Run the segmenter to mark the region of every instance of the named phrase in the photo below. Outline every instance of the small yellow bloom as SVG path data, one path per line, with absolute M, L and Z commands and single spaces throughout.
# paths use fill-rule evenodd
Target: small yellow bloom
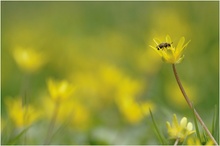
M 154 103 L 150 102 L 151 101 L 146 101 L 142 103 L 138 103 L 135 99 L 136 98 L 131 96 L 127 96 L 125 97 L 117 97 L 116 99 L 116 103 L 118 106 L 119 110 L 124 117 L 125 117 L 127 121 L 133 124 L 136 124 L 140 122 L 144 117 L 149 115 L 149 108 L 153 110 L 155 109 L 155 107 Z
M 64 123 L 68 122 L 68 126 L 69 126 L 78 130 L 83 130 L 87 127 L 89 126 L 89 122 L 90 120 L 89 115 L 90 117 L 90 111 L 86 106 L 85 104 L 78 101 L 73 98 L 70 98 L 66 100 L 59 104 L 59 111 L 57 114 L 57 123 L 61 124 Z M 51 116 L 54 112 L 54 102 L 45 96 L 46 97 L 43 97 L 41 101 L 42 105 L 43 111 L 45 111 L 43 115 L 47 120 L 51 118 Z
M 31 105 L 23 106 L 22 107 L 22 103 L 21 98 L 17 98 L 19 99 L 7 99 L 6 102 L 7 109 L 9 116 L 18 128 L 25 126 L 31 125 L 33 123 L 39 118 L 40 114 L 40 112 L 36 111 Z
M 194 138 L 190 137 L 187 141 L 187 145 L 210 145 L 214 145 L 213 141 L 209 139 L 205 144 L 204 143 L 202 144 L 198 138 Z
M 169 35 L 167 35 L 166 38 L 166 42 L 162 42 L 158 39 L 153 39 L 153 40 L 156 44 L 156 46 L 149 46 L 152 48 L 161 56 L 163 61 L 167 63 L 176 64 L 181 62 L 182 61 L 184 57 L 183 53 L 186 47 L 190 41 L 189 41 L 185 44 L 184 45 L 185 39 L 183 36 L 181 39 L 180 39 L 176 47 L 173 46 L 173 43 Z
M 168 131 L 168 132 L 170 139 L 179 139 L 180 143 L 181 142 L 189 135 L 190 135 L 196 131 L 193 130 L 193 126 L 191 122 L 188 122 L 187 124 L 187 118 L 185 117 L 182 118 L 179 125 L 176 115 L 174 114 L 173 116 L 172 127 L 168 121 L 166 124 Z
M 74 88 L 68 81 L 64 80 L 60 81 L 56 81 L 52 79 L 49 79 L 47 82 L 49 92 L 52 99 L 56 101 L 61 101 L 66 99 L 70 97 L 74 90 Z
M 41 68 L 45 63 L 45 59 L 43 55 L 43 54 L 40 53 L 32 49 L 27 48 L 27 49 L 19 47 L 17 48 L 13 51 L 13 56 L 16 62 L 20 68 L 24 71 L 28 73 L 32 73 L 35 72 Z

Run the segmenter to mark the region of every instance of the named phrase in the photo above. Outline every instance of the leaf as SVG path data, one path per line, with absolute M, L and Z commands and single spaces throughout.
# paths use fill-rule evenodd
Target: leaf
M 194 107 L 192 108 L 193 114 L 194 122 L 196 130 L 196 134 L 200 141 L 201 144 L 202 142 L 202 140 L 201 139 L 199 130 L 196 116 L 194 111 Z
M 159 130 L 155 121 L 152 113 L 149 107 L 149 110 L 153 124 L 154 124 L 154 127 L 158 136 L 159 139 L 164 146 L 165 143 L 163 139 L 162 135 Z
M 218 132 L 219 126 L 219 118 L 218 107 L 219 106 L 215 105 L 214 116 L 213 114 L 212 128 L 212 134 L 217 141 L 219 141 L 219 130 Z

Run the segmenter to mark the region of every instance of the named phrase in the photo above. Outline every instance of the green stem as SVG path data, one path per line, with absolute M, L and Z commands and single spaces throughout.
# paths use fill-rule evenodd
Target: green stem
M 27 109 L 28 105 L 28 100 L 27 95 L 28 97 L 28 91 L 30 79 L 30 75 L 25 73 L 22 80 L 21 90 L 22 106 L 24 113 L 23 117 L 24 125 L 24 126 L 28 125 L 26 123 L 27 119 L 26 121 L 27 117 L 27 113 L 28 107 Z M 25 133 L 24 131 L 23 138 L 23 143 L 25 146 L 27 139 L 27 129 Z
M 179 141 L 179 138 L 177 138 L 174 144 L 174 146 L 178 146 L 177 145 Z
M 153 124 L 155 128 L 156 133 L 157 133 L 160 140 L 163 145 L 165 145 L 164 140 L 163 142 L 163 138 L 157 126 L 154 118 L 150 108 L 149 109 L 149 110 Z
M 55 105 L 52 117 L 50 123 L 47 133 L 45 141 L 45 143 L 43 144 L 48 145 L 50 143 L 52 134 L 53 133 L 53 129 L 55 125 L 58 113 L 59 109 L 59 104 L 60 106 L 59 102 L 56 102 Z
M 218 144 L 208 129 L 198 113 L 197 112 L 195 108 L 193 108 L 193 104 L 192 103 L 188 97 L 185 91 L 179 78 L 176 70 L 175 64 L 172 64 L 173 71 L 177 82 L 182 93 L 186 101 L 189 106 L 194 112 L 196 116 L 196 117 L 200 123 L 211 139 L 214 143 L 215 145 L 219 145 Z

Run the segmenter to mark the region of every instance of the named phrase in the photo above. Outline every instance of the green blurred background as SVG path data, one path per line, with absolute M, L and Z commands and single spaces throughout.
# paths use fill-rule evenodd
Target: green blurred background
M 182 36 L 191 41 L 186 50 L 183 62 L 177 65 L 179 75 L 188 94 L 207 125 L 211 128 L 214 106 L 219 104 L 219 62 L 218 58 L 219 52 L 219 2 L 152 2 L 147 2 L 1 2 L 2 13 L 1 18 L 2 43 L 1 58 L 2 62 L 1 75 L 2 119 L 9 120 L 4 100 L 10 97 L 19 96 L 23 80 L 24 73 L 17 65 L 12 54 L 15 47 L 32 48 L 45 54 L 47 62 L 38 72 L 30 75 L 29 99 L 30 103 L 35 103 L 35 108 L 42 109 L 43 95 L 48 95 L 46 80 L 51 77 L 57 79 L 66 79 L 78 86 L 75 96 L 81 105 L 87 109 L 89 117 L 86 123 L 86 128 L 76 130 L 77 125 L 72 129 L 63 127 L 61 131 L 55 134 L 51 144 L 159 144 L 153 128 L 151 120 L 148 115 L 134 122 L 129 121 L 129 113 L 127 117 L 117 101 L 116 86 L 119 82 L 114 81 L 117 75 L 127 81 L 120 87 L 138 102 L 149 102 L 154 105 L 153 113 L 160 129 L 166 135 L 165 121 L 170 121 L 174 112 L 180 118 L 186 115 L 192 122 L 192 115 L 183 98 L 176 83 L 170 64 L 163 63 L 160 57 L 148 45 L 154 45 L 153 38 L 164 40 L 166 35 L 170 35 L 175 46 Z M 40 119 L 29 132 L 31 136 L 26 143 L 35 144 L 42 144 L 45 128 L 49 125 L 46 119 Z

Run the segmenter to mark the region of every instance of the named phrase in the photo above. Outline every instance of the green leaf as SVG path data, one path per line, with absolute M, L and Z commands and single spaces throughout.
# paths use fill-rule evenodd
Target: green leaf
M 208 139 L 207 135 L 206 134 L 204 130 L 203 133 L 204 142 L 201 143 L 203 144 L 207 143 Z
M 218 143 L 219 139 L 219 133 L 218 128 L 219 130 L 219 118 L 218 107 L 219 106 L 215 105 L 214 116 L 213 114 L 212 128 L 212 134 L 217 141 Z
M 201 144 L 202 142 L 202 140 L 201 139 L 199 130 L 196 116 L 194 110 L 194 106 L 192 109 L 193 113 L 193 117 L 196 131 L 196 134 L 200 141 Z
M 160 132 L 155 121 L 152 113 L 149 107 L 149 110 L 153 124 L 154 124 L 154 127 L 158 136 L 159 139 L 164 146 L 165 143 L 161 133 Z

